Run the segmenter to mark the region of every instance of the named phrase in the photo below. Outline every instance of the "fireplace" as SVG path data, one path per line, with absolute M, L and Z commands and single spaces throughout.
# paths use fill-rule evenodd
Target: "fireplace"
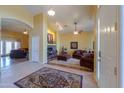
M 56 58 L 57 54 L 56 46 L 54 45 L 48 45 L 47 50 L 47 54 L 48 60 L 52 60 L 52 59 Z

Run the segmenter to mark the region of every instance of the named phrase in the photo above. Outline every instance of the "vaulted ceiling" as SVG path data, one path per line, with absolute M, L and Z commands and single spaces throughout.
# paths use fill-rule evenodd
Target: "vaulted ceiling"
M 35 14 L 43 13 L 47 14 L 47 11 L 52 8 L 55 12 L 56 13 L 55 16 L 52 17 L 48 16 L 48 23 L 49 27 L 53 28 L 52 29 L 62 32 L 70 32 L 74 31 L 74 22 L 77 22 L 77 30 L 80 31 L 93 31 L 94 26 L 95 22 L 94 17 L 93 18 L 94 14 L 95 10 L 94 10 L 96 6 L 84 5 L 51 5 L 53 6 L 49 5 L 27 5 L 22 7 L 26 8 L 25 9 L 32 13 L 32 15 L 37 15 Z M 60 30 L 56 24 L 59 24 L 61 26 L 62 30 L 63 31 L 60 31 Z
M 80 31 L 93 31 L 95 23 L 94 15 L 95 11 L 95 7 L 97 6 L 83 5 L 51 5 L 53 6 L 49 5 L 22 5 L 22 7 L 26 10 L 28 11 L 26 12 L 30 12 L 30 14 L 34 16 L 35 15 L 40 14 L 38 13 L 43 13 L 47 15 L 47 11 L 52 8 L 55 12 L 55 16 L 51 17 L 52 16 L 48 16 L 48 26 L 53 29 L 57 31 L 63 32 L 73 32 L 74 30 L 74 22 L 77 22 L 77 30 Z M 25 24 L 17 20 L 9 19 L 2 19 L 2 29 L 9 31 L 16 31 L 21 32 L 25 30 L 25 29 L 29 29 L 28 25 Z M 60 30 L 60 28 L 56 25 L 58 25 L 62 28 L 61 31 Z

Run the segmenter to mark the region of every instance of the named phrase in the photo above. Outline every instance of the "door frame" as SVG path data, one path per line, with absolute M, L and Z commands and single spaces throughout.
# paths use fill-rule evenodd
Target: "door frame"
M 100 69 L 99 65 L 100 67 L 99 63 L 100 59 L 99 58 L 100 44 L 100 31 L 99 33 L 100 29 L 100 23 L 99 14 L 99 10 L 101 6 L 99 4 L 97 7 L 96 20 L 96 73 L 95 74 L 97 75 L 95 75 L 97 83 L 97 86 L 100 87 L 100 80 L 99 79 Z
M 118 41 L 119 41 L 118 44 L 118 50 L 119 48 L 118 56 L 119 54 L 118 61 L 119 61 L 118 68 L 119 75 L 118 76 L 118 85 L 120 88 L 124 88 L 124 56 L 123 58 L 124 54 L 124 16 L 123 18 L 124 14 L 124 5 L 122 5 L 119 7 L 118 18 L 118 24 L 119 22 L 118 30 L 119 28 Z

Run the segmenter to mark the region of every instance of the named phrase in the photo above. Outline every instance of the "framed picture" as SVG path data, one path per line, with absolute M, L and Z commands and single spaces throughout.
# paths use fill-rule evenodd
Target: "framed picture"
M 47 38 L 49 44 L 53 44 L 54 40 L 53 42 L 53 34 L 48 33 Z
M 71 46 L 70 44 L 71 49 L 78 49 L 78 42 L 71 42 Z

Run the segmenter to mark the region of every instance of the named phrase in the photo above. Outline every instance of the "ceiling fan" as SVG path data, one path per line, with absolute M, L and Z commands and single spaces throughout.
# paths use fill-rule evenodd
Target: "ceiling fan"
M 77 22 L 74 22 L 75 28 L 74 32 L 72 33 L 75 35 L 80 34 L 84 31 L 82 30 L 78 31 L 77 28 Z

